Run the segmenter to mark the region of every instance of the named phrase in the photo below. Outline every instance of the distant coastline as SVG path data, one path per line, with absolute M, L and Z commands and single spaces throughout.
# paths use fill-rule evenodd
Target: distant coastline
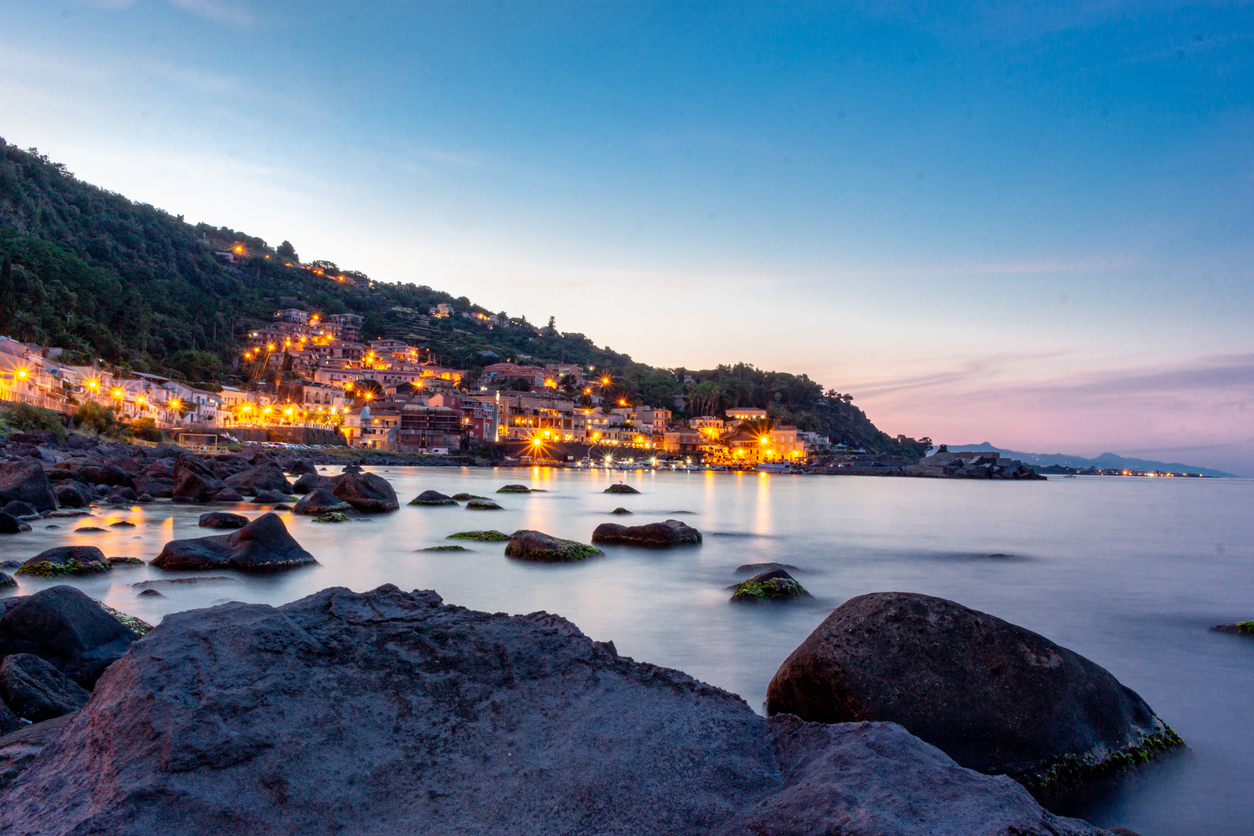
M 994 446 L 987 441 L 976 444 L 948 444 L 949 449 L 953 452 L 967 451 L 978 452 L 996 452 L 1032 465 L 1042 467 L 1056 466 L 1081 470 L 1091 468 L 1099 470 L 1123 470 L 1149 472 L 1153 471 L 1192 474 L 1204 476 L 1226 478 L 1240 478 L 1237 474 L 1175 462 L 1173 463 L 1124 457 L 1108 452 L 1092 458 L 1066 454 L 1041 454 L 1017 451 Z

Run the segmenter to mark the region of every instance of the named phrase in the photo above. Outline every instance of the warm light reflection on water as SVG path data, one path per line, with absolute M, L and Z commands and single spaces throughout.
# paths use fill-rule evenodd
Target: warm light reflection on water
M 73 582 L 113 606 L 155 623 L 167 612 L 235 600 L 280 604 L 335 584 L 363 591 L 383 583 L 437 590 L 448 602 L 488 611 L 561 613 L 597 640 L 612 639 L 622 654 L 680 669 L 742 695 L 757 709 L 774 669 L 832 608 L 858 593 L 896 589 L 940 595 L 1022 624 L 1101 663 L 1142 695 L 1189 743 L 1193 753 L 1124 783 L 1118 792 L 1081 811 L 1099 823 L 1120 824 L 1154 835 L 1251 832 L 1254 808 L 1244 777 L 1254 771 L 1254 640 L 1206 632 L 1214 624 L 1254 618 L 1254 482 L 1247 480 L 1076 479 L 1013 483 L 713 473 L 577 472 L 545 468 L 488 470 L 382 468 L 402 499 L 400 512 L 333 526 L 282 514 L 293 535 L 320 560 L 320 566 L 272 576 L 249 577 L 223 571 L 231 580 L 163 588 L 164 598 L 139 598 L 131 583 L 171 575 L 146 567 L 120 567 L 108 575 Z M 468 553 L 421 552 L 457 530 L 530 528 L 586 542 L 600 522 L 638 523 L 679 518 L 706 533 L 703 546 L 666 553 L 609 547 L 605 558 L 568 566 L 530 565 L 505 559 L 501 543 L 467 543 Z M 153 558 L 168 539 L 213 534 L 195 525 L 205 507 L 164 503 L 98 511 L 92 518 L 37 521 L 31 534 L 5 538 L 3 559 L 22 560 L 56 544 L 98 545 L 106 554 Z M 770 561 L 795 564 L 798 579 L 818 597 L 812 606 L 749 608 L 727 604 L 738 565 Z M 427 488 L 491 496 L 505 511 L 408 507 L 403 504 Z M 545 489 L 531 495 L 495 494 L 507 482 Z M 632 485 L 641 495 L 603 493 L 615 481 Z M 28 594 L 51 583 L 23 579 L 21 593 Z M 256 516 L 255 505 L 213 506 Z M 635 511 L 631 518 L 608 515 L 618 505 Z M 73 533 L 86 524 L 107 529 L 99 533 Z M 125 519 L 136 528 L 108 528 Z

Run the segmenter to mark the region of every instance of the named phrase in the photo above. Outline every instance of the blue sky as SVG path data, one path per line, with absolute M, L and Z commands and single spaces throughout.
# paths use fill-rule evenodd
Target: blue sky
M 1254 8 L 1247 4 L 1120 3 L 975 5 L 821 3 L 275 3 L 204 0 L 0 3 L 0 135 L 24 147 L 36 146 L 84 179 L 187 216 L 294 243 L 303 258 L 329 258 L 383 280 L 420 282 L 589 336 L 650 364 L 697 367 L 736 361 L 803 373 L 854 396 L 884 429 L 954 442 L 989 441 L 1018 449 L 1169 457 L 1254 474 L 1254 328 L 1254 117 Z

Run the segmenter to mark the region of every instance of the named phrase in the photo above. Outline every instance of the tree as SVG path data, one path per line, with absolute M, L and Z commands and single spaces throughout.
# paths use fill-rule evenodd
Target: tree
M 276 251 L 279 256 L 288 262 L 299 263 L 299 257 L 290 241 L 284 240 L 278 247 Z
M 544 330 L 547 335 L 552 336 L 557 336 L 558 334 L 555 324 L 555 317 L 550 315 L 547 325 Z

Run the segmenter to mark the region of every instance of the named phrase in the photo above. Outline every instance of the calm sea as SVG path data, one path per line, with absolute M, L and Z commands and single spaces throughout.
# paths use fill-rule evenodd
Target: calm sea
M 325 526 L 285 514 L 288 527 L 321 565 L 272 577 L 235 576 L 234 581 L 163 588 L 165 598 L 139 598 L 131 583 L 167 575 L 145 567 L 117 569 L 107 577 L 74 584 L 111 605 L 155 623 L 170 612 L 233 600 L 279 604 L 336 584 L 361 591 L 386 583 L 438 591 L 447 602 L 493 612 L 552 611 L 569 618 L 595 640 L 613 640 L 620 653 L 677 669 L 741 695 L 759 711 L 773 671 L 831 610 L 850 597 L 871 591 L 902 590 L 942 596 L 1030 628 L 1098 662 L 1142 696 L 1188 743 L 1189 751 L 1130 775 L 1113 788 L 1066 810 L 1101 825 L 1129 827 L 1147 836 L 1254 834 L 1254 638 L 1207 632 L 1212 625 L 1254 618 L 1254 480 L 1081 478 L 1015 483 L 848 477 L 697 474 L 383 468 L 402 501 L 401 511 L 367 521 Z M 421 552 L 457 530 L 530 528 L 586 542 L 601 521 L 641 522 L 679 518 L 704 532 L 704 545 L 667 553 L 607 547 L 607 557 L 567 566 L 528 565 L 506 559 L 502 543 L 468 543 L 468 553 Z M 139 527 L 92 535 L 72 534 L 78 520 L 36 522 L 34 534 L 5 539 L 4 558 L 23 559 L 54 545 L 89 542 L 110 554 L 153 558 L 166 540 L 210 534 L 195 525 L 202 508 L 158 504 L 96 514 L 104 522 L 129 519 Z M 746 607 L 727 603 L 740 565 L 770 561 L 792 564 L 817 601 L 809 605 Z M 407 507 L 403 503 L 427 488 L 491 495 L 505 511 Z M 494 495 L 495 488 L 517 481 L 548 492 Z M 608 483 L 621 480 L 638 487 L 640 495 L 604 495 Z M 620 504 L 634 511 L 635 517 L 607 516 Z M 25 580 L 20 595 L 51 584 Z

